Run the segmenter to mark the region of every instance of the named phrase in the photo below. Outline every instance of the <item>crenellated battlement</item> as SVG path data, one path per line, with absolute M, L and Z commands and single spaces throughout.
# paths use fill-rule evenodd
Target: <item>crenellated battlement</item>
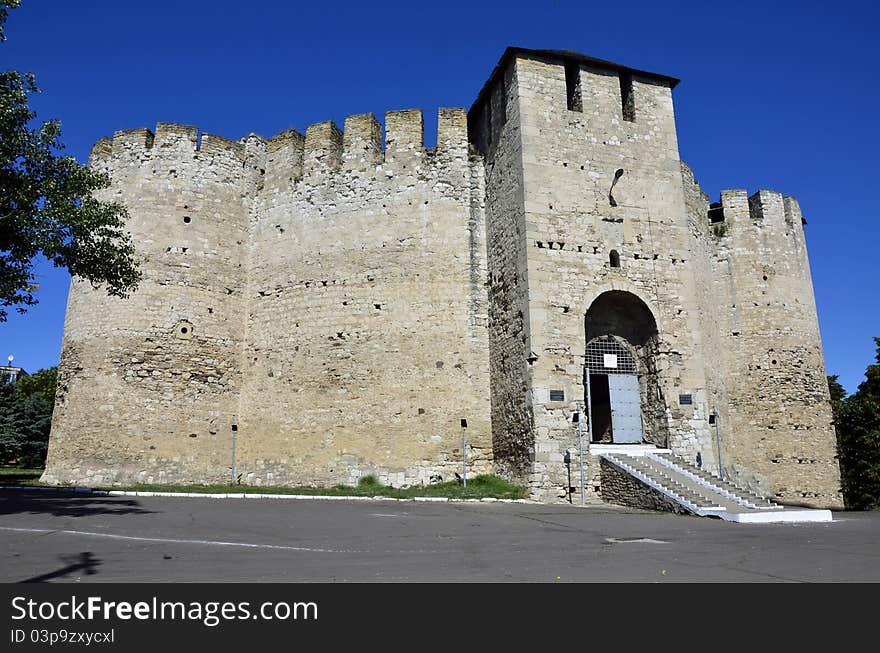
M 267 141 L 264 190 L 270 192 L 288 188 L 292 185 L 293 181 L 302 177 L 303 171 L 304 136 L 295 129 L 289 129 L 274 136 Z
M 241 141 L 236 142 L 221 136 L 207 133 L 202 135 L 199 150 L 206 154 L 218 155 L 229 154 L 244 162 L 245 154 L 245 144 Z
M 707 215 L 711 225 L 723 225 L 722 233 L 741 233 L 746 224 L 757 227 L 763 231 L 776 231 L 780 236 L 787 233 L 802 234 L 803 219 L 796 199 L 772 190 L 762 189 L 750 195 L 743 189 L 722 190 L 720 201 L 709 205 Z
M 383 161 L 382 140 L 382 127 L 372 113 L 349 115 L 344 122 L 343 149 L 342 155 L 346 168 L 365 169 L 379 164 Z
M 386 113 L 386 161 L 392 161 L 396 159 L 405 159 L 409 157 L 419 157 L 423 154 L 424 144 L 423 134 L 424 130 L 423 118 L 421 110 L 400 110 Z
M 155 131 L 145 128 L 139 128 L 116 131 L 112 138 L 103 137 L 96 142 L 91 151 L 89 159 L 90 165 L 106 168 L 111 165 L 114 159 L 144 161 L 159 158 L 166 160 L 179 158 L 183 161 L 190 161 L 195 157 L 202 157 L 214 162 L 218 159 L 227 159 L 233 163 L 243 163 L 246 156 L 245 138 L 234 141 L 218 135 L 207 133 L 200 134 L 198 127 L 173 123 L 157 123 Z
M 325 121 L 309 125 L 306 131 L 304 150 L 304 172 L 307 176 L 322 173 L 326 171 L 335 171 L 340 168 L 342 159 L 343 133 L 333 121 Z
M 125 160 L 128 165 L 154 159 L 192 161 L 192 157 L 209 159 L 226 158 L 229 162 L 243 164 L 251 152 L 264 172 L 263 192 L 274 192 L 291 189 L 302 179 L 316 184 L 339 172 L 376 170 L 378 166 L 385 166 L 386 171 L 413 169 L 431 156 L 438 161 L 459 160 L 466 163 L 468 155 L 467 114 L 463 108 L 441 108 L 438 112 L 437 147 L 429 150 L 424 147 L 424 121 L 421 109 L 396 110 L 385 113 L 385 146 L 383 150 L 383 127 L 372 113 L 350 115 L 345 118 L 343 131 L 332 121 L 322 121 L 308 126 L 304 134 L 294 128 L 283 131 L 266 140 L 254 134 L 237 140 L 202 132 L 196 126 L 161 122 L 153 130 L 142 128 L 117 131 L 112 138 L 102 137 L 92 148 L 89 161 L 92 166 L 110 168 L 114 159 Z M 247 148 L 247 139 L 257 139 L 265 148 Z
M 156 126 L 153 148 L 172 148 L 184 151 L 193 151 L 198 150 L 198 142 L 199 130 L 196 126 L 173 123 L 167 123 L 159 122 Z
M 113 140 L 107 137 L 101 137 L 95 144 L 90 151 L 89 160 L 89 165 L 96 167 L 101 167 L 111 159 L 113 151 Z
M 420 108 L 385 112 L 385 148 L 382 147 L 383 127 L 372 113 L 347 115 L 342 131 L 332 120 L 309 125 L 304 136 L 296 130 L 288 130 L 270 138 L 268 142 L 266 169 L 266 190 L 276 190 L 290 187 L 295 181 L 305 178 L 314 182 L 325 175 L 340 171 L 365 171 L 384 165 L 390 170 L 399 165 L 402 170 L 409 164 L 416 165 L 424 161 L 429 152 L 424 145 L 424 119 Z M 437 148 L 431 152 L 439 158 L 460 157 L 466 159 L 468 150 L 466 111 L 462 108 L 439 108 Z
M 750 216 L 753 222 L 764 224 L 766 226 L 784 226 L 788 221 L 785 212 L 783 198 L 782 194 L 771 190 L 760 190 L 749 197 L 749 204 Z

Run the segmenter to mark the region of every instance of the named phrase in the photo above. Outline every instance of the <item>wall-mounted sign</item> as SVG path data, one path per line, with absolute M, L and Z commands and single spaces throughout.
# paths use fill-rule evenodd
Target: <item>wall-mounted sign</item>
M 564 390 L 550 390 L 550 401 L 564 401 L 565 399 Z
M 612 368 L 616 369 L 618 366 L 618 358 L 616 354 L 603 354 L 603 364 L 605 368 Z
M 693 403 L 692 394 L 679 394 L 679 405 L 692 405 Z

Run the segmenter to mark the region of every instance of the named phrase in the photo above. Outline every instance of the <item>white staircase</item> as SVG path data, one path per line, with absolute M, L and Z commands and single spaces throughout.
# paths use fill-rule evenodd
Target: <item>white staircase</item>
M 628 451 L 621 447 L 599 453 L 600 457 L 697 515 L 717 517 L 729 521 L 744 523 L 801 522 L 828 522 L 832 519 L 830 510 L 790 508 L 782 506 L 766 498 L 696 466 L 667 450 L 642 447 Z

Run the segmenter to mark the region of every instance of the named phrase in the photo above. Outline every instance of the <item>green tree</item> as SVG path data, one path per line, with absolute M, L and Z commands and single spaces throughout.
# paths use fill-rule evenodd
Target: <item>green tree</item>
M 130 236 L 125 230 L 127 212 L 120 203 L 97 201 L 93 193 L 110 185 L 109 177 L 80 164 L 71 156 L 59 154 L 64 149 L 58 120 L 48 120 L 35 129 L 30 127 L 37 115 L 28 106 L 29 95 L 39 92 L 32 74 L 9 70 L 0 72 L 0 323 L 7 318 L 7 307 L 15 306 L 20 313 L 37 302 L 33 294 L 35 287 L 34 260 L 40 254 L 56 266 L 65 268 L 73 275 L 89 281 L 96 287 L 105 284 L 108 294 L 123 297 L 136 288 L 140 277 Z M 21 0 L 0 0 L 0 41 L 5 40 L 4 26 L 9 10 L 18 6 Z
M 55 393 L 57 382 L 57 367 L 53 367 L 46 369 L 41 369 L 34 373 L 27 376 L 20 377 L 16 385 L 17 391 L 19 395 L 25 398 L 35 395 L 42 396 L 50 405 L 54 404 Z
M 831 403 L 835 425 L 837 425 L 840 414 L 845 404 L 846 394 L 846 390 L 838 381 L 840 375 L 829 375 L 827 378 L 831 400 Z
M 5 383 L 0 385 L 0 463 L 17 465 L 25 467 L 42 467 L 45 461 L 48 444 L 53 405 L 39 392 L 29 396 L 22 395 L 13 384 Z
M 865 380 L 859 386 L 857 392 L 848 397 L 838 399 L 835 408 L 836 377 L 829 377 L 829 385 L 832 395 L 832 406 L 835 410 L 835 425 L 837 434 L 838 456 L 840 464 L 842 489 L 845 503 L 850 509 L 880 509 L 880 338 L 873 338 L 876 346 L 876 362 L 867 367 Z

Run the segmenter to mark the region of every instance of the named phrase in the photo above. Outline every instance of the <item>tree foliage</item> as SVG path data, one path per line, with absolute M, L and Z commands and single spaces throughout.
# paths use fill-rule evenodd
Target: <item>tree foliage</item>
M 47 400 L 43 392 L 37 391 L 28 397 L 20 391 L 16 384 L 2 383 L 0 387 L 0 464 L 15 465 L 26 467 L 40 467 L 44 465 L 48 444 L 53 408 L 53 404 Z
M 26 398 L 36 395 L 42 396 L 49 404 L 54 404 L 55 393 L 57 382 L 57 367 L 52 367 L 47 369 L 42 369 L 30 375 L 19 377 L 17 384 L 17 390 L 20 395 Z
M 867 367 L 865 380 L 859 386 L 857 391 L 847 398 L 835 375 L 829 378 L 829 387 L 831 392 L 837 438 L 838 457 L 840 464 L 842 489 L 846 506 L 852 509 L 880 509 L 880 338 L 873 338 L 876 346 L 876 362 Z
M 59 120 L 50 120 L 32 129 L 37 114 L 28 107 L 29 95 L 40 92 L 32 74 L 9 70 L 0 72 L 0 322 L 7 320 L 7 307 L 15 306 L 20 313 L 35 302 L 34 259 L 40 254 L 56 266 L 65 268 L 73 275 L 90 281 L 94 286 L 105 285 L 108 294 L 124 297 L 136 287 L 140 277 L 131 238 L 125 230 L 127 212 L 120 203 L 98 201 L 93 193 L 109 186 L 109 177 L 77 162 L 72 156 L 59 154 L 63 148 Z M 3 28 L 9 8 L 18 7 L 19 0 L 0 0 L 0 41 L 5 40 Z

